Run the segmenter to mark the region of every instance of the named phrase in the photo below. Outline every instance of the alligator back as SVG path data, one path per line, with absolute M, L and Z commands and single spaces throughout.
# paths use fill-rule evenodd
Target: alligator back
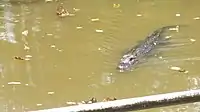
M 170 28 L 175 28 L 179 26 L 174 25 L 172 26 L 167 26 L 160 28 L 156 30 L 152 33 L 146 37 L 146 38 L 143 42 L 138 45 L 137 45 L 129 50 L 129 51 L 124 54 L 120 60 L 119 64 L 117 68 L 121 71 L 128 70 L 130 70 L 132 67 L 133 66 L 137 65 L 139 61 L 151 52 L 149 51 L 152 51 L 156 46 L 160 44 L 160 42 L 164 40 L 163 36 L 162 35 L 166 30 Z

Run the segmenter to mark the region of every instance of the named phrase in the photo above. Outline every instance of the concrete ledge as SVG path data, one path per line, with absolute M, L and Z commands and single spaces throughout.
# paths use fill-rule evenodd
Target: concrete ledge
M 196 102 L 200 101 L 200 89 L 196 90 L 193 90 L 185 91 L 170 93 L 154 95 L 148 96 L 140 97 L 125 99 L 118 100 L 105 102 L 101 102 L 90 104 L 84 104 L 66 107 L 49 109 L 44 110 L 32 111 L 29 112 L 98 112 L 102 111 L 111 112 L 115 111 L 116 112 L 129 111 L 146 109 L 159 107 L 166 106 L 181 104 Z

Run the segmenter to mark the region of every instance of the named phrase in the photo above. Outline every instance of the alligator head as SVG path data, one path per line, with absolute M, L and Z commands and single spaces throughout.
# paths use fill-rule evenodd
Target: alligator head
M 134 55 L 130 53 L 131 54 L 127 54 L 123 56 L 120 60 L 119 65 L 118 63 L 117 69 L 121 70 L 119 71 L 122 72 L 126 70 L 130 70 L 132 66 L 138 62 L 138 61 L 135 55 Z

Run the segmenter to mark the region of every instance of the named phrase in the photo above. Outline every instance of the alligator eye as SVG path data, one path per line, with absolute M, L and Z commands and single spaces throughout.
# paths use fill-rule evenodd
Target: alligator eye
M 135 58 L 130 58 L 129 61 L 131 61 Z

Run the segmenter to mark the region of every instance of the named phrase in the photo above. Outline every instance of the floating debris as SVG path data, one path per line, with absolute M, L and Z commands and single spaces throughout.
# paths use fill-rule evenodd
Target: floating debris
M 24 50 L 30 50 L 30 46 L 29 48 L 28 46 L 24 44 Z
M 77 26 L 76 29 L 82 29 L 84 27 L 80 26 Z
M 45 35 L 49 36 L 53 36 L 53 34 L 48 33 Z
M 74 102 L 66 102 L 67 105 L 76 105 L 78 103 Z
M 54 45 L 49 46 L 52 48 L 53 48 L 57 47 Z
M 99 29 L 95 30 L 97 33 L 103 33 L 103 30 Z
M 142 14 L 138 14 L 135 16 L 140 17 L 142 16 Z
M 61 49 L 56 49 L 57 51 L 62 52 L 64 51 Z
M 30 55 L 25 55 L 26 58 L 32 58 L 32 56 Z
M 57 49 L 55 45 L 50 45 L 51 48 L 56 48 L 57 51 L 62 52 L 63 52 L 63 50 L 58 48 Z
M 26 60 L 23 58 L 18 56 L 14 56 L 14 59 L 19 60 Z
M 8 85 L 20 85 L 22 83 L 20 82 L 8 82 Z
M 174 27 L 176 28 L 169 28 L 169 30 L 173 31 L 177 31 L 178 33 L 179 29 L 179 26 Z
M 190 72 L 188 71 L 186 71 L 186 70 L 176 66 L 172 67 L 170 67 L 170 69 L 176 71 L 186 73 Z
M 192 19 L 196 20 L 199 20 L 200 18 L 200 17 L 196 17 Z
M 79 102 L 70 102 L 70 101 L 65 103 L 68 105 L 77 105 L 78 104 L 79 105 L 84 104 L 88 104 L 97 103 L 98 102 L 96 98 L 94 97 L 91 98 L 91 99 Z M 117 100 L 115 97 L 111 98 L 109 97 L 107 97 L 103 99 L 102 102 L 112 101 Z
M 91 21 L 94 22 L 101 20 L 98 18 L 92 18 Z
M 69 14 L 70 18 L 71 17 L 75 16 L 75 14 Z
M 190 39 L 191 42 L 195 42 L 197 40 L 193 39 Z
M 27 36 L 28 34 L 28 30 L 26 30 L 22 32 L 22 35 Z
M 54 1 L 52 0 L 45 0 L 46 3 Z
M 60 17 L 65 17 L 70 15 L 70 13 L 62 6 L 58 6 L 57 9 L 56 14 Z
M 107 98 L 103 99 L 104 102 L 108 101 L 112 101 L 117 100 L 114 96 L 114 98 L 105 97 Z
M 31 59 L 29 58 L 24 58 L 24 60 L 29 61 Z
M 52 92 L 48 92 L 48 95 L 52 95 L 56 92 L 50 91 Z
M 178 17 L 181 15 L 178 13 L 175 15 Z
M 42 104 L 36 104 L 36 106 L 42 106 Z
M 119 8 L 120 6 L 120 4 L 113 4 L 113 8 Z
M 176 70 L 177 71 L 181 70 L 181 68 L 179 67 L 174 66 L 176 67 L 170 67 L 171 70 Z
M 30 59 L 30 55 L 26 55 L 28 56 L 24 58 L 25 57 L 15 56 L 14 55 L 14 59 L 19 60 L 24 60 L 29 61 Z
M 30 55 L 25 55 L 24 61 L 25 59 L 26 61 L 30 60 L 31 57 L 32 59 L 32 56 Z
M 74 11 L 76 12 L 80 11 L 80 9 L 73 8 Z
M 84 101 L 83 101 L 80 103 L 77 104 L 87 104 L 96 103 L 97 101 L 97 99 L 93 97 L 91 99 Z
M 161 56 L 157 57 L 160 59 L 163 59 L 163 57 Z
M 167 36 L 164 38 L 168 39 L 172 37 L 173 36 Z

